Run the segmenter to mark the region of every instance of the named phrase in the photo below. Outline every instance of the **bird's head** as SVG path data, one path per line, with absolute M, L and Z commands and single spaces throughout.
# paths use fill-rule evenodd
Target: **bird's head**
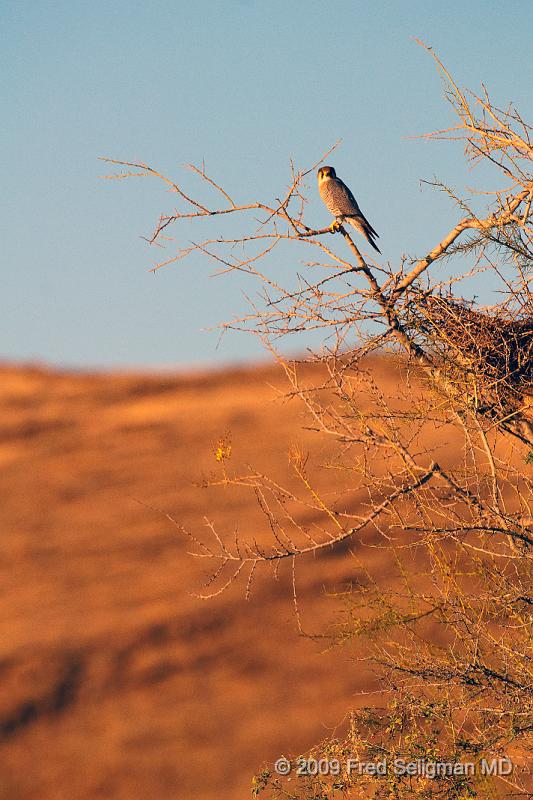
M 334 178 L 336 177 L 336 173 L 334 168 L 330 166 L 323 166 L 318 171 L 318 181 L 321 182 L 327 179 Z

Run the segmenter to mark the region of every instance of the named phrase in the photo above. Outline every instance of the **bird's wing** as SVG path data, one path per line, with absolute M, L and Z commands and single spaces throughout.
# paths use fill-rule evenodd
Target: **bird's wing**
M 357 202 L 353 194 L 349 188 L 343 182 L 343 186 L 346 192 L 351 203 L 357 210 L 358 213 L 361 213 Z
M 368 229 L 371 233 L 373 237 L 378 238 L 379 238 L 379 234 L 375 231 L 366 218 L 359 210 L 359 213 L 361 217 Z
M 341 179 L 337 178 L 337 186 L 338 184 L 337 197 L 342 213 L 349 214 L 359 214 L 361 213 L 357 202 L 351 191 Z
M 359 208 L 358 204 L 353 195 L 350 189 L 344 184 L 342 184 L 347 194 L 350 201 L 353 205 L 356 211 L 352 213 L 355 213 L 360 216 L 366 227 L 370 231 L 374 237 L 379 238 L 379 234 L 375 231 Z

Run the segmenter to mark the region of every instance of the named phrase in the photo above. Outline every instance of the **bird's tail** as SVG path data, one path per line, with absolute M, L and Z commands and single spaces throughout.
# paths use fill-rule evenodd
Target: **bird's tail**
M 363 215 L 362 215 L 346 217 L 346 220 L 360 233 L 365 237 L 368 242 L 377 252 L 381 254 L 381 252 L 374 240 L 380 237 Z

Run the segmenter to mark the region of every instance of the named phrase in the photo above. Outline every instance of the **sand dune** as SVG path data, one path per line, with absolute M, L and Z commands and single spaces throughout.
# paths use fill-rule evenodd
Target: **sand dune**
M 251 776 L 265 761 L 306 749 L 332 731 L 350 707 L 365 702 L 359 693 L 375 685 L 346 648 L 322 653 L 320 644 L 298 635 L 287 569 L 276 582 L 266 571 L 258 576 L 251 599 L 245 601 L 242 583 L 209 602 L 191 595 L 202 586 L 202 573 L 187 553 L 190 544 L 156 508 L 164 510 L 196 533 L 204 531 L 206 513 L 229 536 L 237 524 L 242 535 L 262 537 L 266 522 L 247 493 L 198 487 L 204 476 L 218 469 L 214 453 L 218 440 L 229 432 L 235 464 L 251 464 L 287 481 L 287 447 L 297 441 L 316 463 L 327 458 L 326 443 L 306 428 L 299 403 L 278 401 L 285 382 L 276 366 L 192 376 L 90 375 L 5 366 L 0 384 L 1 577 L 0 798 L 24 800 L 184 798 L 226 800 L 248 796 Z M 343 586 L 357 575 L 357 564 L 345 547 L 302 566 L 297 577 L 304 626 L 311 631 L 327 630 L 339 604 L 324 593 Z M 365 558 L 384 574 L 387 568 L 385 551 L 368 548 Z M 379 363 L 373 367 L 389 385 L 396 377 Z M 323 491 L 334 491 L 338 476 L 327 471 Z

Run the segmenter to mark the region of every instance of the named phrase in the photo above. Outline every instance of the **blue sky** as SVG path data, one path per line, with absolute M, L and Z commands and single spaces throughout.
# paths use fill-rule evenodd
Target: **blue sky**
M 498 103 L 514 102 L 526 119 L 533 116 L 531 77 L 527 61 L 533 27 L 533 5 L 527 0 L 452 2 L 333 2 L 263 0 L 108 2 L 2 0 L 0 18 L 3 123 L 0 130 L 1 174 L 3 198 L 0 226 L 3 252 L 0 359 L 44 362 L 62 366 L 103 367 L 212 365 L 258 358 L 262 349 L 252 337 L 237 334 L 226 337 L 217 349 L 218 333 L 205 330 L 247 309 L 243 293 L 252 289 L 241 277 L 213 278 L 214 267 L 198 257 L 152 274 L 148 270 L 158 255 L 143 242 L 161 211 L 172 209 L 176 202 L 155 183 L 143 178 L 119 183 L 97 178 L 107 171 L 97 156 L 144 160 L 192 188 L 195 178 L 182 165 L 204 161 L 207 169 L 239 198 L 274 198 L 287 187 L 289 158 L 306 167 L 339 137 L 343 144 L 330 160 L 355 193 L 365 213 L 379 233 L 384 257 L 396 261 L 402 253 L 421 254 L 456 221 L 456 213 L 445 197 L 420 186 L 419 179 L 437 176 L 456 188 L 477 184 L 478 177 L 465 169 L 460 145 L 427 143 L 407 138 L 451 123 L 437 71 L 428 55 L 412 40 L 416 36 L 431 44 L 461 85 L 477 90 L 482 80 Z M 172 234 L 185 243 L 201 235 L 197 224 L 189 223 Z M 330 221 L 318 201 L 309 205 L 310 222 L 322 226 Z M 274 259 L 269 267 L 277 277 L 302 265 Z

